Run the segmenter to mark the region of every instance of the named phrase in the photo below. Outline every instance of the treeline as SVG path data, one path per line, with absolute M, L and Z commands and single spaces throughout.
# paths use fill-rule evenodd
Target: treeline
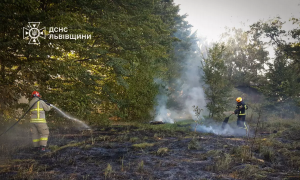
M 206 52 L 200 51 L 196 34 L 191 32 L 191 25 L 185 20 L 185 16 L 178 15 L 179 7 L 171 0 L 114 0 L 110 1 L 90 0 L 71 1 L 67 0 L 36 0 L 38 1 L 26 0 L 22 1 L 0 1 L 0 122 L 17 118 L 19 115 L 14 112 L 17 108 L 27 109 L 29 105 L 17 103 L 22 96 L 29 99 L 32 91 L 37 90 L 50 102 L 69 113 L 77 117 L 93 123 L 107 123 L 109 117 L 120 118 L 124 120 L 148 121 L 152 116 L 160 84 L 156 83 L 156 79 L 161 79 L 166 86 L 169 94 L 173 97 L 182 97 L 180 87 L 185 83 L 191 81 L 189 76 L 183 76 L 179 85 L 178 80 L 187 66 L 193 66 L 186 63 L 187 59 L 199 59 L 204 66 L 198 70 L 203 72 L 202 82 L 208 102 L 207 106 L 210 111 L 210 116 L 221 116 L 225 109 L 231 89 L 238 86 L 252 86 L 263 92 L 269 103 L 265 106 L 277 112 L 296 110 L 299 105 L 300 86 L 299 59 L 299 28 L 286 32 L 281 29 L 282 22 L 277 19 L 269 22 L 259 22 L 251 26 L 249 32 L 244 32 L 238 29 L 233 29 L 224 34 L 222 42 L 215 44 Z M 39 38 L 40 44 L 28 44 L 30 38 L 23 39 L 23 27 L 27 27 L 29 22 L 40 22 L 39 28 L 45 27 L 46 39 Z M 91 35 L 90 39 L 50 39 L 49 27 L 68 28 L 67 32 L 60 32 L 60 34 L 72 34 Z M 266 44 L 274 47 L 276 57 L 273 63 L 269 60 Z M 169 98 L 168 106 L 177 109 L 182 109 L 179 99 Z M 60 120 L 54 112 L 50 112 L 51 119 Z M 293 22 L 299 25 L 298 19 L 293 18 Z M 291 41 L 287 42 L 283 37 L 289 37 Z M 263 38 L 267 38 L 270 42 L 266 42 Z
M 229 101 L 233 101 L 228 98 L 233 87 L 251 87 L 257 89 L 264 95 L 264 99 L 261 110 L 266 111 L 270 114 L 279 115 L 282 117 L 293 117 L 297 112 L 299 115 L 300 99 L 300 38 L 299 19 L 292 18 L 291 22 L 296 25 L 295 29 L 288 31 L 282 29 L 283 22 L 276 18 L 265 22 L 258 22 L 250 26 L 249 31 L 245 32 L 240 29 L 229 29 L 223 36 L 220 42 L 216 43 L 210 48 L 207 56 L 204 60 L 203 70 L 205 71 L 204 79 L 207 85 L 206 94 L 210 102 L 207 106 L 210 111 L 210 116 L 216 115 L 219 116 L 224 112 Z M 275 54 L 271 60 L 267 47 L 273 47 Z
M 116 116 L 126 120 L 137 120 L 141 121 L 148 120 L 155 104 L 155 97 L 158 93 L 159 85 L 154 82 L 155 78 L 167 80 L 177 77 L 180 70 L 180 63 L 174 52 L 174 47 L 178 46 L 187 50 L 192 44 L 186 41 L 181 43 L 180 38 L 175 38 L 174 33 L 176 32 L 188 39 L 190 26 L 184 19 L 186 17 L 178 15 L 179 7 L 174 4 L 172 0 L 115 0 L 111 1 L 101 0 L 78 0 L 74 1 L 64 0 L 39 0 L 35 1 L 26 0 L 22 1 L 1 1 L 0 24 L 0 121 L 16 118 L 15 109 L 20 108 L 27 109 L 28 105 L 17 103 L 22 96 L 30 98 L 31 92 L 37 90 L 50 102 L 69 113 L 92 123 L 107 122 L 108 117 Z M 46 27 L 47 39 L 39 38 L 40 44 L 36 45 L 28 44 L 29 38 L 23 39 L 23 27 L 27 26 L 29 22 L 40 22 L 39 28 Z M 49 27 L 67 27 L 67 34 L 86 34 L 91 35 L 91 39 L 49 39 Z M 51 111 L 52 119 L 60 119 Z

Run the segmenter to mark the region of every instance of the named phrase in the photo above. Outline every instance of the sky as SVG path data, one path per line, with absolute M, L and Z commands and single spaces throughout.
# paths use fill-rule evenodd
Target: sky
M 292 23 L 288 22 L 291 17 L 300 18 L 300 0 L 229 0 L 174 0 L 174 4 L 180 4 L 180 14 L 187 14 L 189 15 L 186 20 L 193 26 L 192 30 L 198 32 L 198 37 L 206 37 L 208 42 L 214 42 L 219 40 L 221 34 L 225 32 L 225 27 L 232 28 L 232 27 L 241 28 L 248 31 L 250 25 L 260 20 L 267 20 L 275 17 L 280 16 L 282 21 L 288 21 L 287 24 L 282 28 L 286 30 L 294 29 L 295 25 L 292 25 Z

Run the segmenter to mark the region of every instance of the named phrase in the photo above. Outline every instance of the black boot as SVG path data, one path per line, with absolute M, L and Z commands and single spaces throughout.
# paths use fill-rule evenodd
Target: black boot
M 40 152 L 42 153 L 46 153 L 51 151 L 44 146 L 41 146 L 40 148 Z

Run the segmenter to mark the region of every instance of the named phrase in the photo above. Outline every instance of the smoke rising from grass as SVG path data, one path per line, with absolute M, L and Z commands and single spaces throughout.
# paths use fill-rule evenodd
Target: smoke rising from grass
M 223 135 L 240 136 L 247 136 L 247 131 L 244 129 L 240 129 L 236 127 L 236 128 L 229 126 L 231 125 L 226 125 L 226 126 L 223 130 L 221 126 L 219 126 L 221 125 L 216 123 L 207 126 L 203 125 L 200 125 L 196 126 L 195 123 L 192 127 L 193 131 L 195 128 L 197 132 L 206 133 L 212 133 L 218 135 Z
M 158 95 L 157 98 L 158 106 L 156 108 L 157 115 L 154 120 L 156 121 L 160 121 L 170 123 L 174 123 L 174 122 L 173 118 L 170 117 L 171 113 L 171 111 L 166 108 L 166 105 L 168 98 L 166 95 Z
M 198 43 L 194 43 L 188 51 L 175 52 L 181 54 L 177 56 L 183 57 L 180 63 L 181 67 L 180 78 L 173 80 L 173 83 L 170 83 L 170 87 L 166 88 L 172 92 L 168 95 L 165 89 L 161 89 L 160 94 L 156 97 L 157 102 L 157 106 L 155 107 L 156 115 L 154 119 L 156 121 L 162 121 L 168 123 L 175 123 L 173 121 L 190 119 L 197 120 L 194 112 L 193 106 L 197 106 L 201 109 L 203 109 L 201 116 L 206 112 L 206 105 L 205 96 L 203 88 L 203 84 L 201 80 L 202 75 L 201 62 L 202 61 L 201 54 L 205 52 L 204 46 L 198 45 Z M 155 80 L 157 84 L 162 84 L 166 86 L 163 82 Z M 201 51 L 200 47 L 204 48 Z

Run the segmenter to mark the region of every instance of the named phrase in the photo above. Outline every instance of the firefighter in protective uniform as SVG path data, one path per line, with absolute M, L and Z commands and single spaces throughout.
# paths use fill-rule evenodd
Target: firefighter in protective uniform
M 247 106 L 243 101 L 241 97 L 240 97 L 236 98 L 236 100 L 237 104 L 236 109 L 233 113 L 233 114 L 237 114 L 238 116 L 237 121 L 237 125 L 239 128 L 248 130 L 245 122 L 245 116 L 246 118 L 245 110 L 249 109 L 248 108 Z
M 46 103 L 44 100 L 40 100 L 41 96 L 39 92 L 35 91 L 34 90 L 31 97 L 33 98 L 29 103 L 29 107 L 30 107 L 35 103 L 31 110 L 31 118 L 30 122 L 32 137 L 33 144 L 35 151 L 46 152 L 50 152 L 48 151 L 50 150 L 46 149 L 49 133 L 49 129 L 46 122 L 45 115 L 45 111 L 49 111 L 51 108 L 50 104 Z

